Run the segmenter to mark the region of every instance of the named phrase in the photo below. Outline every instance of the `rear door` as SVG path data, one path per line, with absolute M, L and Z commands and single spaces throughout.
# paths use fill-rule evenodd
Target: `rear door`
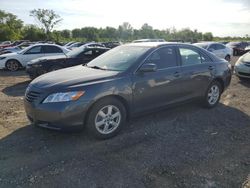
M 134 112 L 137 113 L 165 105 L 176 102 L 180 99 L 180 88 L 181 78 L 180 67 L 177 63 L 176 49 L 173 45 L 168 47 L 162 47 L 156 50 L 148 57 L 144 63 L 154 64 L 157 66 L 157 70 L 154 72 L 145 72 L 143 73 L 139 71 L 136 72 L 133 77 L 133 96 Z
M 181 65 L 182 78 L 181 87 L 182 99 L 184 100 L 196 97 L 203 96 L 208 86 L 211 81 L 214 74 L 215 68 L 215 66 L 211 59 L 205 54 L 203 53 L 199 50 L 195 48 L 187 46 L 180 46 L 178 49 Z

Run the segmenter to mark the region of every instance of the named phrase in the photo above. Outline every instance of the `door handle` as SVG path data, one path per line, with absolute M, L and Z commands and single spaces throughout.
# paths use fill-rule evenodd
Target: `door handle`
M 214 70 L 214 66 L 209 66 L 208 69 L 210 70 Z
M 180 73 L 179 72 L 175 72 L 174 75 L 174 77 L 180 77 Z

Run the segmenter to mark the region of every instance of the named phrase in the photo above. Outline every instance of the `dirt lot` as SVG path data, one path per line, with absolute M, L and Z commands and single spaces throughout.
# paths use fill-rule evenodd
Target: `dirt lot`
M 241 187 L 243 183 L 250 179 L 250 80 L 240 82 L 234 75 L 230 88 L 223 94 L 221 102 L 216 108 L 210 110 L 202 108 L 197 104 L 188 104 L 137 118 L 131 121 L 119 136 L 109 140 L 99 141 L 90 138 L 85 131 L 74 133 L 62 133 L 38 128 L 31 126 L 26 118 L 22 102 L 25 89 L 30 81 L 23 71 L 12 73 L 0 70 L 0 187 L 99 187 L 177 187 L 232 188 Z

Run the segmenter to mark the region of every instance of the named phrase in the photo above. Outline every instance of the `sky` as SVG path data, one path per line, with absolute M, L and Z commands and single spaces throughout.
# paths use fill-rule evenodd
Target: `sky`
M 163 29 L 175 27 L 177 29 L 187 28 L 196 29 L 201 32 L 212 32 L 216 36 L 241 36 L 250 35 L 250 0 L 150 0 L 152 1 L 141 0 L 60 0 L 0 0 L 0 9 L 17 15 L 19 19 L 23 20 L 25 24 L 37 24 L 34 18 L 30 17 L 29 14 L 30 10 L 39 8 L 52 9 L 64 19 L 56 29 L 58 30 L 80 28 L 88 26 L 98 27 L 97 28 L 109 26 L 117 28 L 124 22 L 129 22 L 133 28 L 138 29 L 145 23 L 147 23 L 155 29 Z

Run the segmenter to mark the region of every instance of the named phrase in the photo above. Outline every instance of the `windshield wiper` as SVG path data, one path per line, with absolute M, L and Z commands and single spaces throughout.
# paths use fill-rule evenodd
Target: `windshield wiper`
M 88 66 L 86 63 L 85 67 L 86 66 L 90 68 L 102 70 L 107 70 L 107 69 L 97 66 Z

